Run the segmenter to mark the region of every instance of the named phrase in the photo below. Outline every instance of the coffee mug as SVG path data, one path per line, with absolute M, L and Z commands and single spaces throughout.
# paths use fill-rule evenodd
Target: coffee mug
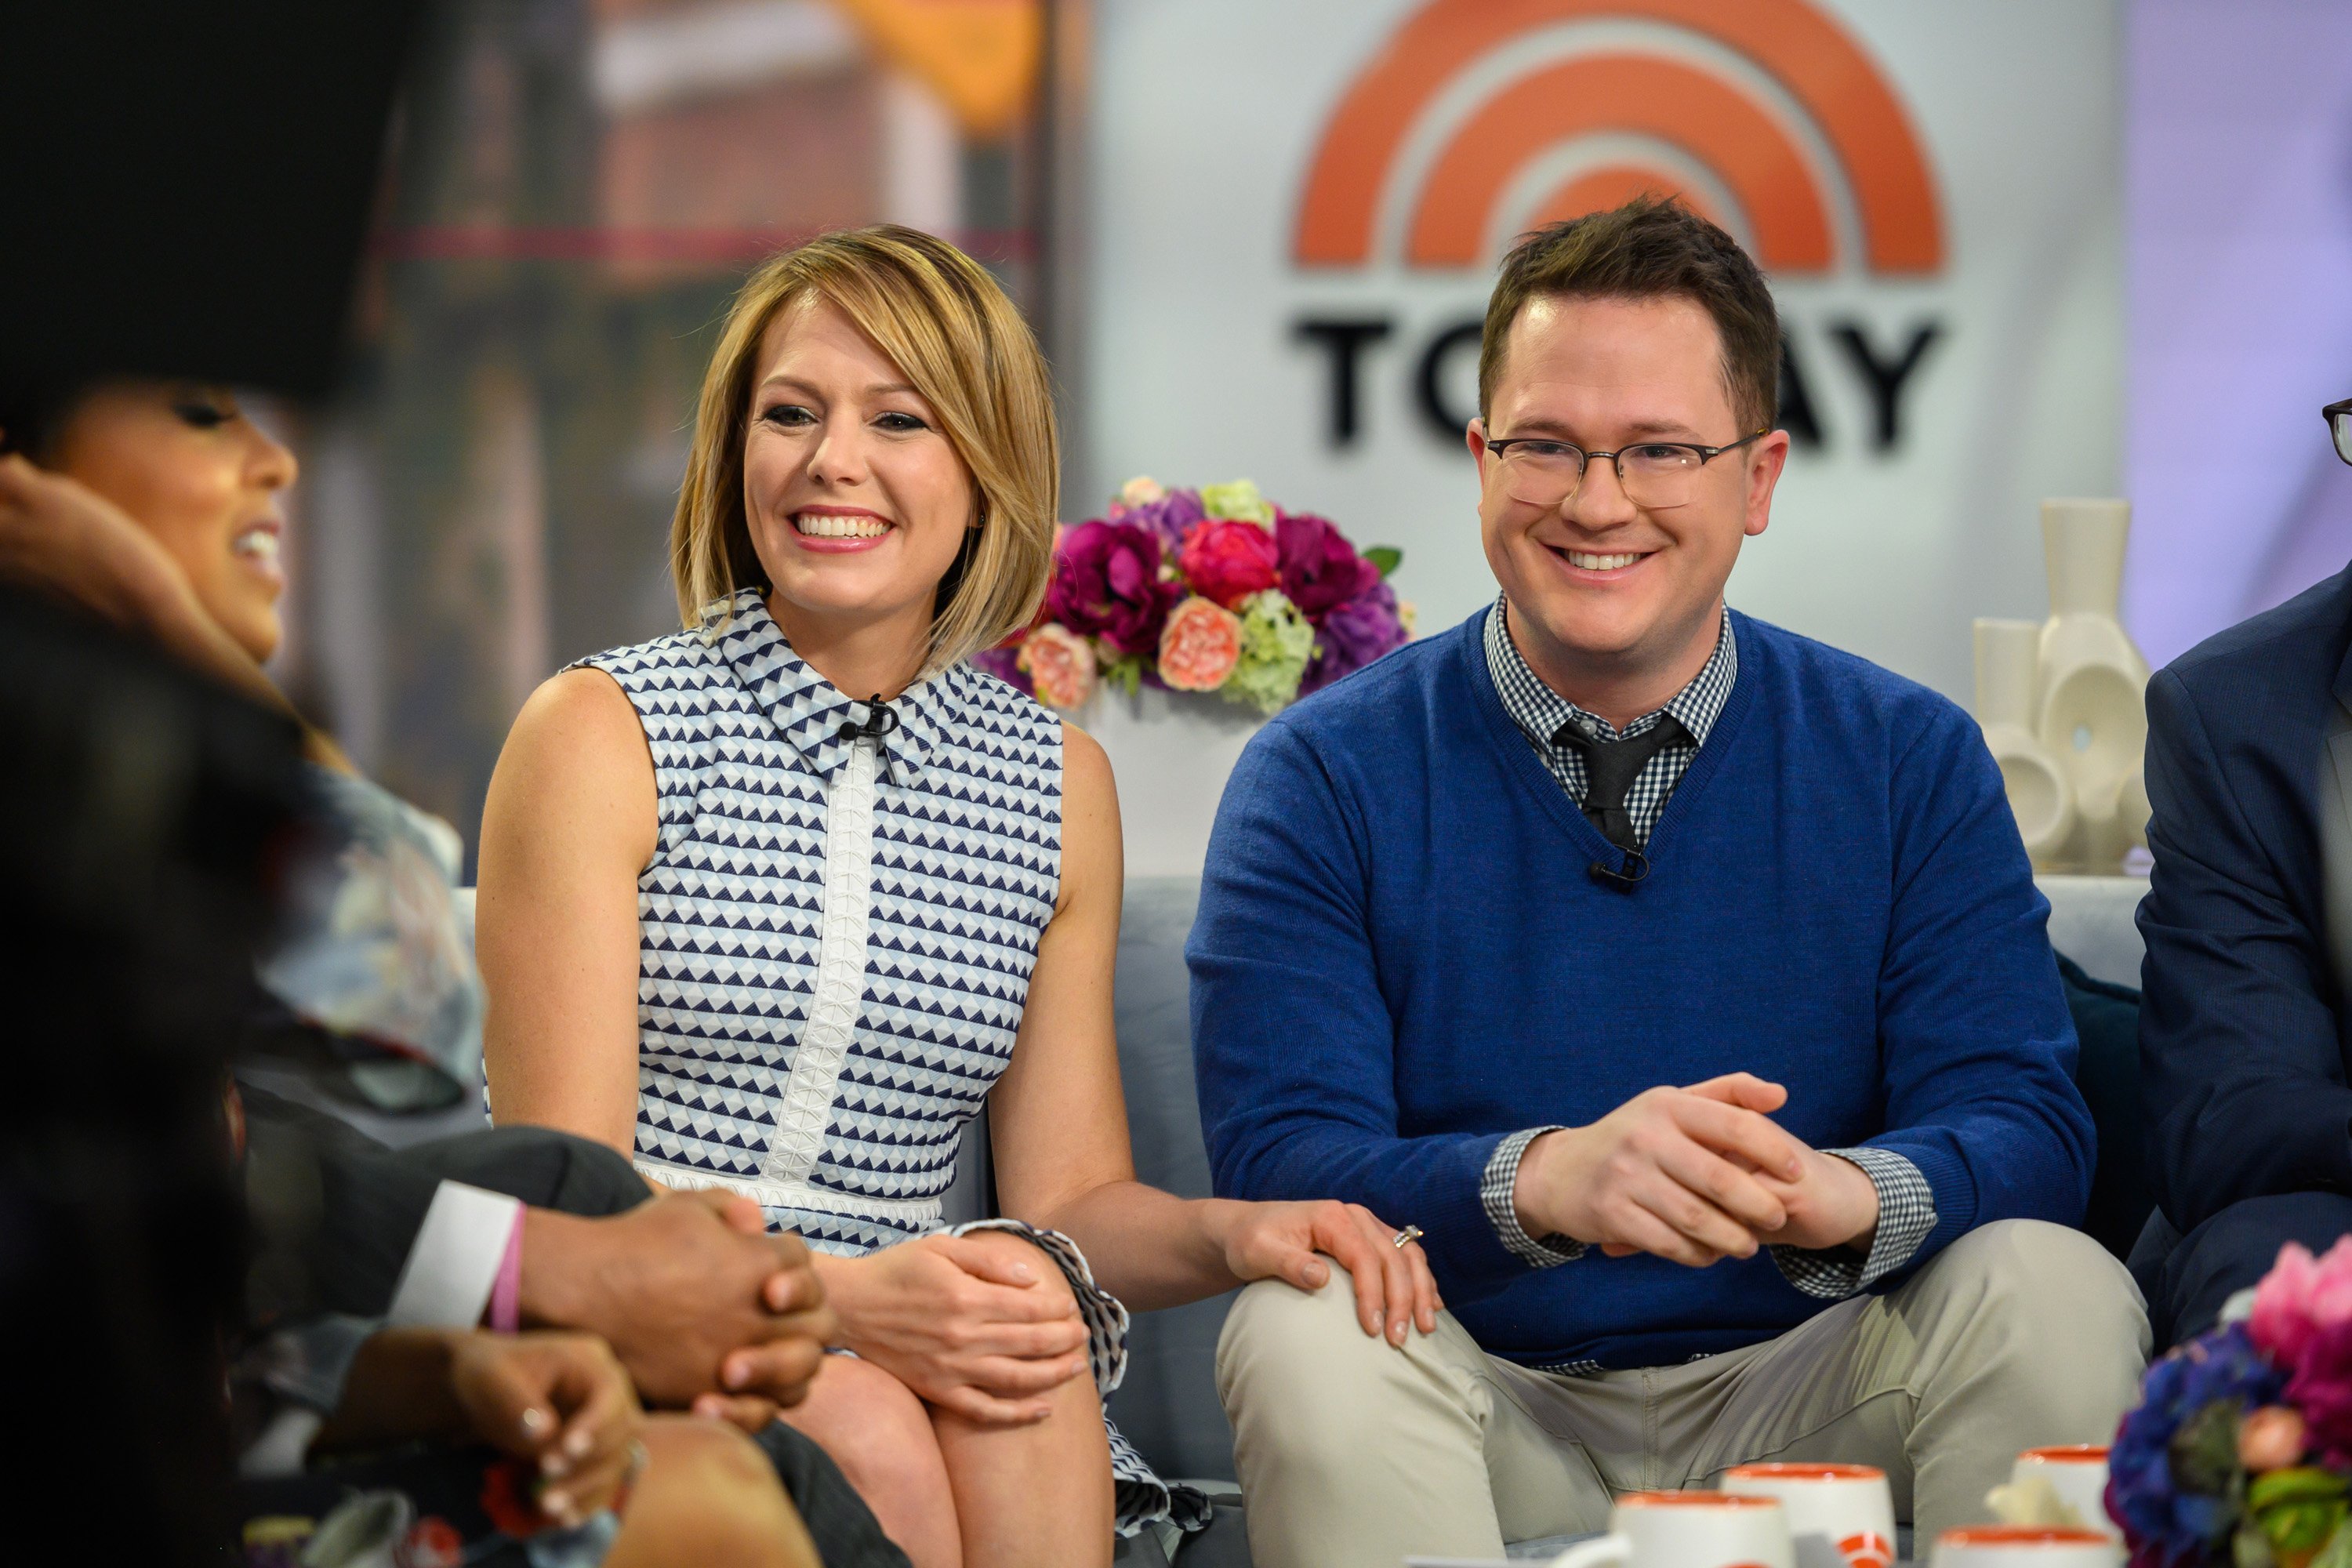
M 1791 1537 L 1797 1568 L 1891 1568 L 1895 1557 L 1895 1528 L 1889 1485 L 1883 1470 L 1868 1466 L 1832 1463 L 1761 1463 L 1735 1467 L 1724 1474 L 1719 1486 L 1726 1494 L 1773 1498 L 1781 1503 Z
M 1611 1533 L 1628 1542 L 1627 1560 L 1635 1568 L 1797 1568 L 1787 1516 L 1778 1499 L 1706 1491 L 1631 1492 L 1618 1498 L 1612 1512 Z M 1564 1564 L 1562 1568 L 1584 1568 L 1584 1564 Z
M 2109 1475 L 2107 1447 L 2097 1445 L 2071 1445 L 2028 1449 L 2019 1456 L 2012 1469 L 2011 1485 L 2021 1485 L 2035 1477 L 2047 1482 L 2063 1503 L 2076 1514 L 2083 1527 L 2120 1540 L 2120 1533 L 2105 1510 L 2105 1495 Z
M 2121 1554 L 2116 1541 L 2096 1531 L 2053 1527 L 1983 1524 L 1945 1531 L 1937 1540 L 1930 1568 L 2119 1568 Z

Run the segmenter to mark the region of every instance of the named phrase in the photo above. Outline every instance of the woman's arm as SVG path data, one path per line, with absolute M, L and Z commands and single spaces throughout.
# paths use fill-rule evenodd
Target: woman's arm
M 520 712 L 496 768 L 484 807 L 476 947 L 488 994 L 484 1050 L 493 1112 L 498 1122 L 548 1125 L 632 1152 L 637 1100 L 639 934 L 636 883 L 657 842 L 657 794 L 652 761 L 638 717 L 618 685 L 600 671 L 574 668 L 545 682 Z
M 1065 724 L 1062 900 L 1041 941 L 1013 1061 L 991 1095 L 991 1132 L 1002 1202 L 1007 1215 L 1063 1232 L 1079 1243 L 1102 1286 L 1135 1310 L 1150 1310 L 1213 1295 L 1246 1279 L 1278 1277 L 1308 1290 L 1328 1279 L 1318 1252 L 1335 1257 L 1351 1270 L 1366 1331 L 1402 1339 L 1409 1314 L 1429 1331 L 1440 1303 L 1419 1248 L 1391 1246 L 1391 1229 L 1362 1208 L 1336 1203 L 1247 1204 L 1225 1200 L 1185 1201 L 1135 1179 L 1116 1049 L 1113 983 L 1123 881 L 1123 855 L 1115 781 L 1099 743 Z

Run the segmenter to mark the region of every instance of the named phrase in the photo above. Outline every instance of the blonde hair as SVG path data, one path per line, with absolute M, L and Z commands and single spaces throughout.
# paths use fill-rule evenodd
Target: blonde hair
M 751 539 L 744 505 L 744 455 L 752 384 L 761 339 L 781 312 L 822 300 L 835 306 L 879 346 L 933 411 L 973 479 L 977 520 L 940 587 L 923 673 L 932 673 L 1002 640 L 1031 621 L 1050 582 L 1057 502 L 1058 446 L 1047 367 L 1029 327 L 992 278 L 954 245 L 917 230 L 886 225 L 822 237 L 768 259 L 748 278 L 732 304 L 699 395 L 695 434 L 670 534 L 671 566 L 681 614 L 689 630 L 704 626 L 707 607 L 747 586 L 768 586 Z

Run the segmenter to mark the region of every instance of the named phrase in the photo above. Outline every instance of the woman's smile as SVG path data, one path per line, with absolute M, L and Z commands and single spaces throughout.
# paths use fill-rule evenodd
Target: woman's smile
M 235 532 L 230 541 L 229 550 L 241 567 L 268 585 L 274 595 L 283 591 L 286 582 L 281 555 L 281 546 L 284 522 L 273 516 L 260 519 Z
M 845 553 L 873 549 L 895 531 L 895 524 L 879 514 L 865 509 L 811 505 L 791 515 L 793 537 L 801 546 L 816 553 Z

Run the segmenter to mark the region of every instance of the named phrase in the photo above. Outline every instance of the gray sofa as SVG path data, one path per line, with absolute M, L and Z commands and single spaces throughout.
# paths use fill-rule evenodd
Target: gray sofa
M 1199 900 L 1196 878 L 1137 878 L 1128 883 L 1118 960 L 1116 1003 L 1119 1056 L 1137 1170 L 1142 1180 L 1184 1196 L 1209 1196 L 1210 1178 L 1193 1087 L 1186 972 L 1181 951 Z M 1134 1319 L 1129 1374 L 1109 1406 L 1122 1431 L 1163 1476 L 1211 1482 L 1213 1492 L 1233 1493 L 1232 1433 L 1215 1395 L 1213 1369 L 1216 1340 L 1232 1299 L 1227 1295 Z M 2052 904 L 2052 943 L 2096 979 L 2137 987 L 2142 949 L 2132 915 L 2147 884 L 2140 878 L 2050 877 L 2040 881 Z M 334 1108 L 392 1142 L 412 1142 L 480 1124 L 476 1101 L 435 1116 L 394 1119 Z M 1223 1568 L 1248 1563 L 1237 1507 L 1227 1507 L 1208 1536 L 1186 1542 L 1176 1553 L 1182 1568 Z M 989 1199 L 985 1121 L 973 1126 L 948 1205 L 950 1218 L 980 1217 Z M 1164 1563 L 1164 1543 L 1149 1535 L 1121 1550 L 1122 1563 Z M 1528 1542 L 1513 1553 L 1534 1555 L 1546 1544 Z M 305 1093 L 303 1085 L 288 1082 L 288 1092 Z

